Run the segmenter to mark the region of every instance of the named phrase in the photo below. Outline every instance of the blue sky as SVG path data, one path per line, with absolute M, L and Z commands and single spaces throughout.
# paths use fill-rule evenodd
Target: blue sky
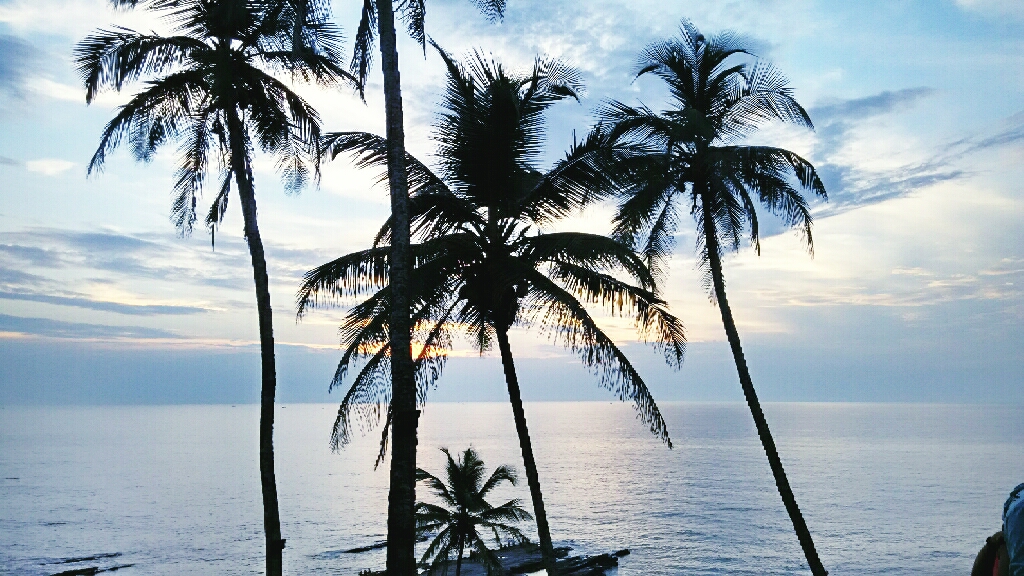
M 1024 273 L 1021 182 L 1024 178 L 1024 8 L 1015 0 L 962 0 L 829 2 L 768 0 L 622 1 L 510 0 L 504 23 L 487 23 L 467 0 L 430 0 L 427 32 L 455 55 L 477 47 L 512 66 L 528 66 L 538 53 L 562 58 L 581 68 L 588 95 L 581 104 L 559 104 L 550 112 L 547 161 L 555 160 L 591 124 L 595 108 L 608 98 L 660 108 L 666 97 L 655 79 L 631 80 L 637 55 L 647 43 L 673 35 L 681 18 L 688 17 L 707 35 L 731 29 L 785 73 L 816 125 L 815 132 L 771 125 L 752 139 L 788 147 L 810 159 L 824 177 L 831 201 L 815 207 L 815 256 L 808 257 L 795 234 L 775 225 L 758 258 L 748 247 L 725 261 L 728 291 L 756 384 L 765 400 L 944 401 L 1024 402 L 1020 355 Z M 115 23 L 147 30 L 164 26 L 144 14 L 111 11 L 103 0 L 0 0 L 0 372 L 0 403 L 244 402 L 258 399 L 258 340 L 251 274 L 235 201 L 213 249 L 204 231 L 179 239 L 169 219 L 173 146 L 143 166 L 122 150 L 110 158 L 104 171 L 87 178 L 84 170 L 104 124 L 128 95 L 104 94 L 88 108 L 70 61 L 72 46 L 92 30 Z M 303 271 L 339 255 L 365 246 L 388 212 L 386 190 L 340 161 L 325 167 L 321 187 L 286 196 L 268 158 L 256 158 L 256 176 L 261 225 L 269 259 L 283 402 L 332 400 L 325 388 L 338 358 L 336 328 L 344 309 L 317 312 L 296 324 L 292 299 Z M 672 373 L 615 318 L 602 322 L 631 355 L 658 399 L 741 400 L 717 309 L 710 304 L 694 266 L 694 226 L 684 221 L 665 292 L 674 310 L 686 323 L 691 343 L 684 369 Z M 527 399 L 610 399 L 566 352 L 550 345 L 542 334 L 517 333 L 514 340 Z M 410 151 L 430 162 L 430 129 L 443 80 L 441 61 L 404 38 L 399 45 Z M 500 400 L 504 397 L 499 360 L 458 348 L 434 399 Z M 350 92 L 299 88 L 318 108 L 328 129 L 383 131 L 383 107 L 378 71 L 364 104 Z M 603 205 L 558 225 L 562 228 L 605 232 L 613 209 Z M 335 1 L 335 17 L 351 38 L 361 3 Z

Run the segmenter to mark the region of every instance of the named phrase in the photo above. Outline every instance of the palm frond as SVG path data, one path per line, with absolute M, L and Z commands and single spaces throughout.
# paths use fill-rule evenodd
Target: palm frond
M 604 270 L 620 270 L 630 275 L 645 289 L 652 290 L 655 286 L 654 279 L 646 265 L 629 246 L 611 238 L 602 235 L 576 232 L 557 232 L 525 237 L 518 241 L 515 246 L 518 257 L 531 262 L 551 262 L 575 265 L 591 271 Z
M 773 120 L 793 123 L 813 129 L 813 125 L 806 111 L 796 100 L 785 76 L 769 63 L 758 61 L 752 67 L 736 72 L 743 80 L 742 89 L 735 102 L 730 102 L 723 114 L 721 137 L 735 138 L 745 136 L 764 123 Z
M 391 251 L 390 247 L 378 247 L 349 254 L 322 265 L 306 273 L 296 298 L 297 316 L 302 317 L 308 308 L 321 306 L 324 298 L 328 302 L 339 298 L 355 296 L 370 290 L 378 289 L 387 285 L 388 279 L 388 258 Z
M 532 289 L 527 298 L 528 303 L 536 310 L 537 320 L 549 330 L 555 342 L 565 346 L 580 356 L 584 365 L 597 375 L 601 386 L 611 391 L 622 401 L 631 400 L 641 420 L 649 426 L 650 431 L 671 447 L 671 443 L 666 424 L 654 399 L 640 375 L 621 351 L 596 324 L 584 307 L 573 295 L 539 272 L 528 275 Z
M 407 28 L 408 34 L 421 46 L 425 55 L 426 44 L 425 23 L 426 9 L 424 0 L 399 0 L 396 6 L 396 11 L 405 23 Z
M 532 520 L 533 516 L 526 510 L 522 506 L 522 502 L 518 499 L 514 499 L 503 504 L 497 507 L 488 508 L 480 513 L 481 524 L 488 528 L 495 528 L 518 536 L 522 534 L 517 528 L 507 524 L 509 522 L 516 522 Z
M 360 95 L 365 101 L 365 88 L 373 58 L 374 48 L 377 32 L 377 14 L 374 0 L 363 0 L 361 15 L 354 43 L 353 56 L 350 67 L 356 79 Z
M 353 156 L 356 168 L 375 168 L 381 170 L 378 182 L 387 182 L 387 142 L 385 138 L 370 133 L 360 132 L 334 132 L 324 135 L 321 146 L 323 155 L 333 159 L 342 153 Z M 410 154 L 405 154 L 410 195 L 414 195 L 429 190 L 442 190 L 447 189 L 446 185 L 424 164 Z
M 192 119 L 191 129 L 187 130 L 185 141 L 180 151 L 181 164 L 176 173 L 174 188 L 175 198 L 172 207 L 172 220 L 180 234 L 187 235 L 191 233 L 196 217 L 197 197 L 201 192 L 207 166 L 207 153 L 212 135 L 208 119 L 200 116 Z
M 624 184 L 615 178 L 617 171 L 612 168 L 629 156 L 629 151 L 621 141 L 611 138 L 603 130 L 593 130 L 580 142 L 576 142 L 563 159 L 559 161 L 546 173 L 542 175 L 539 181 L 521 202 L 521 212 L 535 223 L 541 225 L 547 224 L 615 194 L 621 189 Z
M 553 262 L 551 277 L 557 280 L 571 293 L 583 302 L 606 306 L 612 315 L 631 316 L 641 339 L 654 342 L 656 348 L 663 352 L 669 364 L 678 369 L 682 364 L 685 355 L 686 339 L 683 323 L 668 310 L 667 304 L 653 292 L 636 287 L 608 275 L 597 272 L 585 266 L 564 262 Z
M 493 21 L 502 19 L 504 15 L 504 11 L 506 6 L 506 0 L 471 0 L 477 7 L 488 19 Z
M 485 496 L 502 482 L 507 482 L 514 486 L 518 481 L 518 476 L 514 467 L 507 465 L 501 465 L 493 471 L 491 475 L 483 484 L 479 489 L 479 493 L 481 497 Z
M 99 145 L 86 170 L 90 173 L 101 168 L 108 153 L 118 146 L 126 136 L 132 139 L 137 156 L 143 160 L 150 157 L 153 149 L 167 139 L 177 137 L 182 126 L 199 106 L 201 95 L 196 84 L 203 79 L 200 74 L 193 71 L 182 71 L 149 83 L 149 87 L 120 108 L 117 114 L 104 128 Z
M 120 92 L 125 83 L 170 72 L 194 60 L 196 53 L 205 53 L 211 50 L 209 46 L 197 39 L 184 36 L 163 36 L 142 34 L 130 29 L 118 27 L 111 30 L 100 30 L 91 34 L 75 46 L 73 53 L 76 67 L 86 88 L 86 102 L 90 104 L 100 91 L 107 87 Z
M 211 206 L 206 218 L 205 223 L 211 235 L 211 247 L 215 247 L 215 234 L 226 213 L 230 194 L 231 182 L 233 174 L 230 170 L 226 170 L 222 178 L 222 183 L 219 191 L 214 201 Z

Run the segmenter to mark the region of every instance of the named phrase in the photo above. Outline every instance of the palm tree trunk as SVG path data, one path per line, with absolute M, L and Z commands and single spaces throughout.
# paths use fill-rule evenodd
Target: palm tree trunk
M 389 278 L 392 295 L 389 335 L 391 344 L 392 400 L 392 450 L 388 515 L 387 573 L 391 576 L 415 576 L 415 483 L 418 413 L 416 406 L 416 389 L 410 343 L 411 333 L 408 293 L 409 268 L 411 264 L 408 204 L 408 184 L 406 175 L 403 116 L 396 36 L 392 0 L 376 0 L 381 57 L 384 80 L 388 169 L 393 226 L 392 231 L 392 250 L 389 263 Z
M 796 501 L 751 380 L 740 342 L 737 329 L 726 296 L 724 279 L 719 251 L 719 246 L 712 213 L 706 196 L 702 194 L 702 203 L 705 241 L 715 294 L 729 342 L 731 347 L 744 395 L 755 422 L 756 428 L 769 462 L 779 492 L 790 517 L 813 576 L 825 576 L 829 573 L 824 568 L 818 556 L 811 536 Z
M 520 389 L 508 338 L 507 331 L 500 329 L 496 331 L 511 404 L 521 448 L 536 519 L 543 562 L 549 576 L 555 576 L 556 570 L 553 547 L 539 482 L 539 478 L 520 393 Z
M 264 527 L 266 543 L 266 572 L 268 576 L 281 576 L 283 563 L 282 557 L 285 541 L 281 536 L 280 518 L 275 473 L 273 438 L 276 379 L 275 355 L 268 273 L 263 246 L 257 222 L 257 212 L 253 181 L 244 134 L 244 128 L 236 110 L 230 107 L 227 116 L 232 168 L 238 189 L 244 218 L 244 232 L 251 256 L 257 300 L 261 350 L 262 376 L 259 449 L 260 455 L 260 470 L 264 515 Z
M 461 576 L 461 568 L 463 557 L 465 539 L 464 535 L 460 534 L 459 539 L 459 553 L 457 559 L 456 572 L 456 576 Z

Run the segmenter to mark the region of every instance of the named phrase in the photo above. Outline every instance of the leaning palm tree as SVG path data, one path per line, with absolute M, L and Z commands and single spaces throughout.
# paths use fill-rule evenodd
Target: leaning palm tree
M 671 253 L 672 236 L 678 221 L 677 205 L 682 202 L 696 220 L 700 265 L 705 274 L 705 284 L 719 308 L 744 393 L 777 485 L 811 569 L 816 576 L 826 573 L 817 555 L 812 539 L 797 505 L 750 377 L 726 294 L 722 263 L 723 252 L 738 250 L 742 234 L 747 231 L 755 250 L 760 252 L 757 204 L 801 232 L 809 250 L 812 246 L 810 206 L 797 188 L 804 188 L 825 199 L 827 194 L 813 166 L 795 153 L 776 147 L 743 145 L 742 140 L 766 122 L 778 120 L 812 128 L 810 118 L 794 98 L 785 78 L 764 61 L 742 62 L 734 56 L 751 54 L 741 41 L 727 33 L 706 40 L 691 22 L 683 21 L 680 38 L 653 44 L 641 55 L 638 77 L 652 72 L 668 84 L 674 107 L 660 114 L 645 107 L 635 108 L 614 101 L 604 108 L 602 121 L 591 136 L 617 144 L 616 157 L 603 166 L 621 180 L 625 191 L 616 219 L 616 234 L 622 240 L 639 246 L 651 268 L 660 273 L 663 259 Z
M 430 561 L 430 574 L 447 574 L 450 556 L 455 555 L 455 576 L 460 576 L 464 552 L 468 548 L 474 550 L 489 575 L 501 572 L 501 566 L 496 556 L 480 533 L 482 529 L 491 533 L 497 546 L 512 543 L 519 544 L 527 541 L 525 535 L 513 523 L 532 519 L 531 515 L 521 507 L 518 498 L 495 507 L 484 500 L 492 490 L 505 482 L 515 485 L 518 480 L 514 468 L 504 465 L 497 467 L 485 481 L 485 466 L 473 448 L 467 448 L 457 461 L 446 448 L 441 448 L 447 458 L 445 482 L 421 469 L 417 469 L 417 480 L 426 483 L 443 505 L 419 502 L 416 507 L 417 531 L 419 536 L 433 536 L 421 559 L 421 564 Z
M 128 83 L 145 80 L 143 87 L 107 125 L 87 170 L 100 170 L 109 152 L 126 140 L 138 160 L 149 160 L 161 145 L 171 140 L 180 140 L 180 163 L 174 183 L 173 221 L 181 234 L 190 234 L 197 218 L 196 207 L 211 160 L 219 171 L 216 193 L 204 220 L 212 235 L 225 215 L 233 182 L 237 189 L 254 273 L 261 347 L 262 369 L 260 436 L 260 472 L 263 497 L 267 574 L 281 574 L 284 540 L 281 535 L 274 465 L 273 433 L 276 374 L 269 285 L 264 249 L 258 225 L 251 157 L 255 144 L 276 157 L 288 190 L 297 190 L 319 174 L 320 122 L 316 110 L 271 73 L 285 72 L 325 86 L 355 79 L 338 65 L 340 36 L 321 11 L 309 13 L 298 23 L 292 3 L 243 0 L 111 0 L 117 6 L 142 5 L 163 15 L 175 28 L 175 36 L 146 34 L 123 28 L 96 31 L 77 45 L 74 56 L 86 87 L 87 103 L 102 89 L 120 90 Z M 294 51 L 296 27 L 301 28 L 304 48 Z
M 390 483 L 388 521 L 387 568 L 390 574 L 415 575 L 415 520 L 414 516 L 417 431 L 419 413 L 416 407 L 416 389 L 411 348 L 410 300 L 408 292 L 410 253 L 410 238 L 407 171 L 405 160 L 404 122 L 395 25 L 395 8 L 406 23 L 409 33 L 425 49 L 425 0 L 364 0 L 351 67 L 358 78 L 360 87 L 365 86 L 372 60 L 374 39 L 378 37 L 384 83 L 386 130 L 387 178 L 389 185 L 393 226 L 391 280 L 395 290 L 389 324 L 392 338 L 396 345 L 392 371 L 394 444 L 390 469 Z M 505 0 L 472 0 L 491 19 L 500 19 L 503 15 Z M 310 0 L 321 4 L 327 0 Z
M 603 142 L 583 141 L 545 174 L 533 166 L 542 148 L 543 113 L 555 102 L 576 95 L 579 89 L 575 71 L 555 61 L 538 60 L 529 74 L 514 74 L 476 54 L 466 69 L 438 48 L 449 72 L 442 113 L 435 127 L 440 176 L 411 156 L 406 157 L 411 188 L 411 216 L 418 242 L 412 246 L 414 261 L 409 284 L 418 354 L 414 364 L 422 403 L 428 386 L 438 378 L 454 333 L 461 330 L 483 354 L 497 340 L 531 493 L 541 548 L 549 573 L 555 573 L 552 543 L 508 334 L 513 326 L 545 328 L 555 341 L 580 354 L 583 360 L 621 400 L 632 400 L 641 418 L 657 436 L 671 445 L 664 420 L 643 380 L 619 348 L 592 319 L 586 304 L 604 305 L 614 314 L 631 315 L 644 336 L 653 336 L 673 364 L 681 363 L 685 341 L 681 322 L 668 312 L 642 259 L 626 245 L 601 235 L 577 233 L 539 233 L 543 227 L 609 192 L 614 183 L 595 171 L 592 157 L 604 153 Z M 390 356 L 393 345 L 386 330 L 395 291 L 387 258 L 393 227 L 389 221 L 381 231 L 372 248 L 344 256 L 309 272 L 297 298 L 299 316 L 311 307 L 369 294 L 369 298 L 352 308 L 340 330 L 345 351 L 331 386 L 341 386 L 353 365 L 363 363 L 339 409 L 332 442 L 335 447 L 348 441 L 354 418 L 378 419 L 383 404 L 389 404 L 384 434 L 393 422 L 394 402 L 383 382 L 391 369 Z M 366 133 L 338 133 L 327 136 L 327 152 L 355 154 L 358 166 L 384 167 L 388 153 L 382 138 Z

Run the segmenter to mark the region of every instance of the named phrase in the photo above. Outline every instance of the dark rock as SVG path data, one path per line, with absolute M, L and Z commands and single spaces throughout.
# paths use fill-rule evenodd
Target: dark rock
M 101 570 L 97 567 L 86 567 L 88 568 L 75 569 L 56 573 L 52 576 L 92 576 L 98 573 Z

